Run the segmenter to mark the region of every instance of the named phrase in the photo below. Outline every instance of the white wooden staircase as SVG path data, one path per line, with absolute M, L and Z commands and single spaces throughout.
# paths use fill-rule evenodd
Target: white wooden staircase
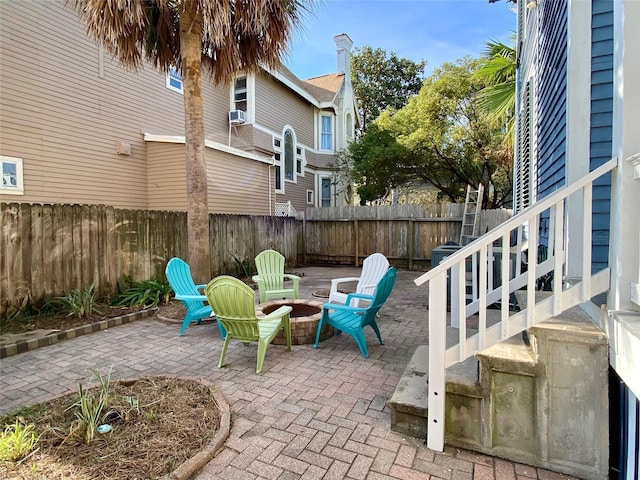
M 617 159 L 612 159 L 572 185 L 560 189 L 449 256 L 428 272 L 415 280 L 416 284 L 428 287 L 428 310 L 429 332 L 428 357 L 428 398 L 427 447 L 442 452 L 445 438 L 445 376 L 447 369 L 550 318 L 559 315 L 609 289 L 609 268 L 592 273 L 591 249 L 592 187 L 594 181 L 617 166 Z M 574 222 L 577 215 L 582 223 L 581 248 L 573 249 L 567 240 L 569 212 Z M 509 305 L 513 293 L 519 291 L 526 299 L 520 312 L 507 308 L 490 311 L 488 307 L 494 304 Z M 541 278 L 552 274 L 552 291 L 542 297 L 537 293 L 536 287 Z M 452 337 L 447 322 L 447 278 L 450 283 L 450 326 L 456 326 L 457 339 Z M 475 279 L 472 298 L 464 293 L 470 263 L 471 278 Z M 569 198 L 579 195 L 580 212 L 567 209 Z M 537 251 L 543 240 L 546 245 L 547 256 L 527 255 Z M 550 225 L 544 239 L 539 234 L 541 222 Z M 565 281 L 570 264 L 572 273 L 571 282 Z M 468 320 L 473 317 L 473 329 L 468 327 Z

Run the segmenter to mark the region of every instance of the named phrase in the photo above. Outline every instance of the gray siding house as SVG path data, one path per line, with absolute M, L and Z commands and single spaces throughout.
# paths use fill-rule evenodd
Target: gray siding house
M 182 81 L 175 71 L 166 76 L 147 65 L 137 74 L 126 70 L 87 37 L 70 3 L 63 0 L 0 2 L 0 112 L 0 157 L 3 179 L 0 191 L 2 203 L 99 204 L 118 208 L 187 211 L 184 162 L 184 123 Z M 336 181 L 333 165 L 337 152 L 351 140 L 358 118 L 349 72 L 352 41 L 344 34 L 335 36 L 338 72 L 304 82 L 285 68 L 248 75 L 239 72 L 234 85 L 203 87 L 209 202 L 211 212 L 232 214 L 291 215 L 305 208 L 347 204 L 346 189 Z

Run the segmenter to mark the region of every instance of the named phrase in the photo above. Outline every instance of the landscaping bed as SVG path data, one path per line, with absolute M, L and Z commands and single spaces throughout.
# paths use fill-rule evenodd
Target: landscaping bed
M 108 400 L 97 423 L 109 426 L 98 429 L 96 423 L 87 429 L 87 416 L 79 406 L 79 397 L 84 398 L 85 411 L 96 404 L 85 399 L 98 396 L 102 387 L 95 387 L 26 408 L 0 419 L 4 431 L 18 422 L 20 429 L 32 424 L 34 434 L 38 439 L 29 453 L 16 461 L 0 461 L 0 478 L 25 479 L 58 479 L 75 480 L 98 479 L 129 480 L 133 478 L 157 479 L 171 473 L 178 467 L 182 470 L 191 470 L 188 465 L 196 454 L 208 448 L 220 428 L 220 409 L 210 388 L 198 381 L 161 377 L 150 377 L 131 381 L 108 382 Z M 6 436 L 0 443 L 5 452 Z M 87 442 L 87 431 L 91 434 L 92 440 Z

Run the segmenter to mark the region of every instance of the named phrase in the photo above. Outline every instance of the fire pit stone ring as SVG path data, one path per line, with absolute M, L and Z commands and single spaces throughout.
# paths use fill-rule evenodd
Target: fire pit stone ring
M 299 299 L 284 299 L 280 300 L 275 300 L 256 305 L 256 312 L 259 319 L 262 316 L 267 315 L 284 305 L 290 306 L 294 309 L 290 312 L 291 336 L 292 345 L 313 344 L 315 340 L 317 329 L 321 315 L 323 303 L 315 300 Z M 328 325 L 323 325 L 320 337 L 320 340 L 324 340 L 334 335 L 334 329 Z M 286 344 L 284 334 L 281 330 L 271 343 L 281 345 Z

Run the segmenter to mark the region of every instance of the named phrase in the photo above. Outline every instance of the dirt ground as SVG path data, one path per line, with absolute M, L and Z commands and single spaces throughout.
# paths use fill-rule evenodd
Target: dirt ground
M 158 377 L 151 377 L 127 382 L 110 382 L 109 401 L 101 422 L 112 429 L 107 433 L 96 433 L 94 440 L 87 444 L 82 437 L 82 429 L 76 415 L 80 408 L 73 404 L 78 401 L 78 394 L 70 394 L 48 402 L 36 405 L 0 419 L 0 426 L 14 425 L 17 419 L 24 425 L 34 424 L 39 441 L 30 455 L 18 462 L 0 462 L 0 478 L 9 478 L 17 480 L 54 479 L 76 480 L 97 479 L 129 480 L 134 478 L 155 479 L 163 477 L 204 448 L 214 437 L 220 426 L 220 412 L 210 389 L 196 381 Z M 85 388 L 96 384 L 88 379 Z

